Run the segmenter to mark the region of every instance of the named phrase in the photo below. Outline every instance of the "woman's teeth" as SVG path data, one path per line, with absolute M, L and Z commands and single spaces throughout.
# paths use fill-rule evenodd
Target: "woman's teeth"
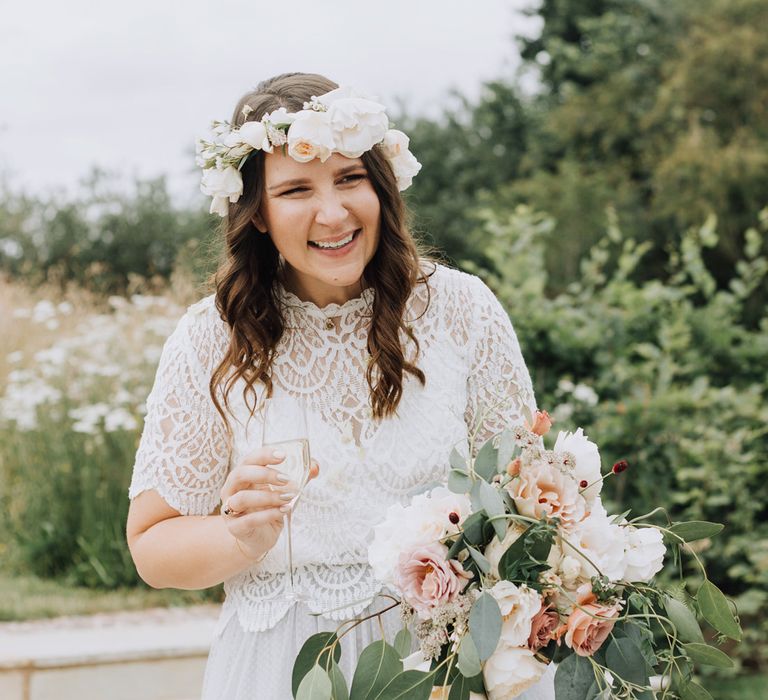
M 329 242 L 314 241 L 310 241 L 310 244 L 323 249 L 337 249 L 342 247 L 350 243 L 353 239 L 357 231 L 356 231 L 351 234 L 343 239 L 333 243 Z

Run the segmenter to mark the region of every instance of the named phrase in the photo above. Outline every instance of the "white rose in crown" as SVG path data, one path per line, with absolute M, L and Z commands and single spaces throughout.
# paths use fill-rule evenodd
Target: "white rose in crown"
M 324 163 L 330 156 L 335 147 L 334 135 L 327 118 L 327 112 L 301 111 L 293 122 L 288 133 L 287 142 L 289 155 L 299 162 L 308 162 L 318 157 Z
M 541 601 L 538 592 L 523 585 L 519 587 L 511 582 L 504 580 L 497 583 L 490 589 L 490 593 L 498 603 L 502 618 L 501 643 L 513 647 L 526 645 L 530 634 L 533 617 L 541 610 Z
M 267 135 L 267 130 L 264 123 L 255 121 L 251 121 L 243 124 L 236 133 L 242 142 L 247 144 L 254 149 L 259 149 L 271 153 L 273 149 Z
M 345 86 L 336 89 L 318 98 L 313 98 L 314 101 L 326 107 L 329 123 L 334 133 L 336 151 L 349 158 L 357 158 L 382 140 L 389 127 L 389 121 L 384 107 L 373 99 L 349 86 Z
M 661 532 L 654 528 L 637 528 L 626 525 L 623 529 L 626 540 L 626 545 L 624 562 L 626 567 L 624 574 L 624 580 L 631 582 L 647 582 L 662 569 L 664 555 L 666 551 Z
M 393 169 L 399 191 L 407 189 L 412 183 L 413 177 L 415 177 L 421 169 L 421 165 L 409 150 L 390 159 L 390 163 Z
M 268 122 L 274 125 L 290 125 L 297 119 L 297 113 L 288 112 L 285 107 L 281 107 L 270 113 L 266 113 L 262 118 L 261 122 Z
M 231 166 L 223 169 L 213 168 L 204 171 L 201 186 L 202 192 L 213 197 L 209 213 L 217 213 L 225 217 L 228 212 L 228 202 L 236 202 L 243 192 L 243 183 L 241 173 L 235 168 Z
M 590 486 L 581 492 L 588 505 L 591 505 L 602 489 L 601 466 L 599 451 L 597 445 L 585 436 L 581 427 L 575 433 L 567 432 L 559 432 L 553 450 L 557 452 L 569 452 L 573 454 L 576 461 L 574 475 L 577 484 L 585 482 Z
M 536 660 L 532 651 L 526 648 L 510 646 L 501 641 L 496 650 L 485 663 L 483 670 L 484 680 L 489 700 L 507 700 L 515 697 L 534 684 L 539 680 L 546 669 L 546 665 Z
M 409 137 L 401 131 L 394 129 L 389 129 L 386 133 L 382 142 L 381 147 L 387 158 L 392 159 L 408 151 L 409 143 Z

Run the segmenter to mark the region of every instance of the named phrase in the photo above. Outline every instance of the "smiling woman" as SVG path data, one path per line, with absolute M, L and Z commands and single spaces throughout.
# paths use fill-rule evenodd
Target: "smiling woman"
M 216 139 L 200 143 L 198 161 L 204 170 L 202 190 L 212 196 L 211 211 L 221 215 L 226 256 L 215 277 L 215 293 L 190 308 L 164 347 L 134 468 L 128 529 L 130 550 L 142 578 L 155 587 L 204 588 L 224 581 L 227 595 L 205 675 L 204 699 L 290 698 L 293 661 L 303 642 L 312 634 L 332 629 L 354 614 L 371 616 L 343 637 L 341 669 L 349 675 L 362 649 L 383 634 L 390 643 L 401 623 L 396 614 L 376 619 L 375 599 L 384 588 L 368 562 L 368 541 L 390 506 L 407 502 L 413 491 L 446 478 L 452 446 L 466 446 L 471 431 L 478 443 L 536 407 L 530 378 L 509 319 L 491 292 L 478 278 L 445 267 L 423 256 L 408 228 L 402 194 L 420 167 L 408 149 L 408 136 L 390 128 L 383 105 L 315 74 L 285 74 L 264 82 L 241 98 L 230 122 L 216 124 Z M 260 441 L 268 396 L 303 405 L 309 449 L 322 466 L 313 465 L 310 482 L 303 489 L 282 475 L 290 458 Z M 525 698 L 552 698 L 551 678 Z M 299 494 L 302 498 L 295 512 L 285 504 Z

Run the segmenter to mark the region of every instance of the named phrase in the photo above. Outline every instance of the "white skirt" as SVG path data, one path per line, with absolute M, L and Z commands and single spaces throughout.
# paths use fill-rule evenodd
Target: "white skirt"
M 249 632 L 243 629 L 236 614 L 232 616 L 218 635 L 213 640 L 204 677 L 202 700 L 292 700 L 291 679 L 294 662 L 302 644 L 312 635 L 319 632 L 336 630 L 340 623 L 320 616 L 312 616 L 304 604 L 297 604 L 271 629 L 259 632 Z M 356 662 L 361 652 L 368 644 L 382 638 L 378 620 L 374 618 L 359 625 L 341 640 L 342 652 L 340 666 L 350 687 Z M 554 700 L 554 669 L 551 665 L 536 686 L 519 696 L 523 700 Z M 398 609 L 386 612 L 381 617 L 385 638 L 391 644 L 402 625 Z M 386 607 L 386 601 L 379 600 L 361 614 L 361 617 Z

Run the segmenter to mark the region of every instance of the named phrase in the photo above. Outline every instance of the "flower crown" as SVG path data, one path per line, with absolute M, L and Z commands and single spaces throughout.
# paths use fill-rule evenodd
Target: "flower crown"
M 400 192 L 410 186 L 421 165 L 408 149 L 409 139 L 403 132 L 390 128 L 384 106 L 348 87 L 340 87 L 319 97 L 313 96 L 300 112 L 290 113 L 283 107 L 264 115 L 260 121 L 247 121 L 237 128 L 224 121 L 213 121 L 214 141 L 198 139 L 196 163 L 203 169 L 201 192 L 213 197 L 209 212 L 225 217 L 228 213 L 230 203 L 237 202 L 243 191 L 241 168 L 253 151 L 261 150 L 270 154 L 277 146 L 298 162 L 308 162 L 317 157 L 323 163 L 335 152 L 349 158 L 355 158 L 378 145 L 391 164 Z M 246 119 L 253 110 L 247 104 L 241 112 Z

